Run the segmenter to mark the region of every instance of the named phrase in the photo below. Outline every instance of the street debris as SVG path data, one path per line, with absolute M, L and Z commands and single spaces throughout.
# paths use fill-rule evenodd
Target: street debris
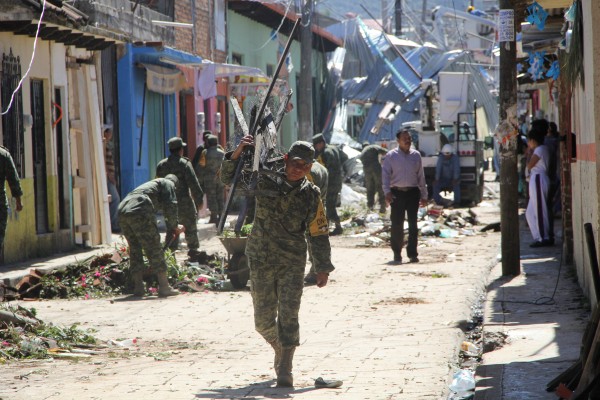
M 0 284 L 0 296 L 3 302 L 20 299 L 48 299 L 59 298 L 84 299 L 99 298 L 131 293 L 133 286 L 128 272 L 129 266 L 128 246 L 118 244 L 112 252 L 98 255 L 55 269 L 32 268 L 14 287 L 4 284 Z M 169 250 L 165 250 L 165 257 L 169 282 L 173 287 L 185 292 L 203 292 L 209 290 L 227 290 L 232 288 L 227 281 L 227 264 L 225 259 L 217 254 L 208 254 L 202 251 L 194 257 L 194 261 L 178 261 L 175 254 Z M 158 293 L 156 277 L 149 273 L 144 278 L 150 293 Z
M 374 304 L 379 305 L 396 305 L 401 304 L 399 305 L 412 304 L 424 304 L 428 303 L 424 300 L 419 298 L 411 297 L 397 297 L 399 298 L 388 299 L 382 300 Z
M 453 379 L 450 385 L 450 390 L 451 392 L 448 397 L 448 400 L 465 400 L 470 399 L 474 397 L 475 384 L 475 380 L 474 371 L 467 369 L 463 369 L 458 371 L 454 374 Z
M 10 360 L 23 359 L 36 359 L 59 358 L 79 359 L 90 357 L 94 352 L 88 350 L 99 343 L 92 335 L 93 331 L 89 329 L 85 331 L 78 328 L 77 323 L 67 327 L 60 327 L 45 323 L 36 317 L 36 312 L 34 308 L 29 309 L 19 306 L 15 307 L 0 303 L 0 365 Z
M 453 239 L 480 234 L 475 228 L 479 223 L 476 213 L 471 209 L 445 209 L 441 206 L 435 205 L 420 208 L 418 212 L 418 229 L 421 237 L 437 237 L 443 239 Z M 341 215 L 342 220 L 341 224 L 344 229 L 344 233 L 349 237 L 354 238 L 364 239 L 363 247 L 385 247 L 390 245 L 391 227 L 389 218 L 382 214 L 355 208 L 343 208 Z M 408 230 L 408 222 L 405 220 L 405 230 Z M 427 241 L 428 246 L 436 243 Z

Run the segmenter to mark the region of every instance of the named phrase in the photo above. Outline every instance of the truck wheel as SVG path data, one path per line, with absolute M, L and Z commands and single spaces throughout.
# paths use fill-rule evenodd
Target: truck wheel
M 249 277 L 249 270 L 246 255 L 242 254 L 234 254 L 231 259 L 229 266 L 229 271 L 231 272 L 228 276 L 232 285 L 236 289 L 244 289 L 248 283 Z

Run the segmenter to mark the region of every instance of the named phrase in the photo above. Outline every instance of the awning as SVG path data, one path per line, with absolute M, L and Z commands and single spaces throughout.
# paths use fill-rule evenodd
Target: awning
M 243 75 L 244 76 L 249 76 L 259 78 L 267 78 L 267 77 L 260 68 L 231 64 L 217 63 L 205 62 L 199 66 L 202 69 L 210 65 L 214 65 L 215 69 L 215 76 L 219 78 L 222 77 L 231 77 Z
M 148 90 L 165 95 L 169 95 L 174 94 L 187 87 L 186 79 L 181 71 L 177 69 L 168 68 L 150 64 L 142 64 L 146 70 L 146 82 Z
M 234 78 L 233 81 L 238 82 L 242 76 L 247 78 L 245 80 L 252 82 L 266 82 L 267 86 L 270 80 L 259 68 L 230 64 L 207 62 L 206 61 L 198 65 L 194 65 L 198 68 L 198 91 L 200 96 L 205 99 L 213 97 L 217 95 L 216 83 L 217 79 L 224 78 Z
M 135 61 L 140 63 L 167 66 L 177 66 L 181 65 L 188 66 L 193 66 L 202 63 L 202 58 L 186 52 L 163 46 L 155 47 L 146 45 L 142 46 L 132 46 L 132 50 L 135 54 Z

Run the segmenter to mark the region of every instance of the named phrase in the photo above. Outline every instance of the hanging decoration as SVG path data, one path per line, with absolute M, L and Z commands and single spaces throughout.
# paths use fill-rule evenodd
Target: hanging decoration
M 526 71 L 530 74 L 532 81 L 536 81 L 543 78 L 545 70 L 544 71 L 545 51 L 529 53 L 529 62 L 530 68 Z
M 540 4 L 534 1 L 531 5 L 527 7 L 527 14 L 526 21 L 532 24 L 532 25 L 536 25 L 539 30 L 544 30 L 546 21 L 548 16 L 548 14 Z
M 523 72 L 524 68 L 525 68 L 523 64 L 524 63 L 517 63 L 516 67 L 517 71 L 517 73 L 519 73 Z
M 560 66 L 558 60 L 554 60 L 556 61 L 553 61 L 549 69 L 546 73 L 546 77 L 552 78 L 553 80 L 557 80 L 560 74 Z

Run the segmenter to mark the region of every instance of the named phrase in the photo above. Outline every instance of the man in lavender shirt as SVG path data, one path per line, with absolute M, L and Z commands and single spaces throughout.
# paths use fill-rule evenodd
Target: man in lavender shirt
M 407 248 L 407 255 L 410 261 L 414 263 L 419 262 L 417 250 L 418 233 L 417 222 L 417 215 L 419 206 L 426 206 L 428 195 L 420 153 L 411 148 L 412 139 L 409 130 L 400 130 L 396 134 L 399 147 L 387 153 L 382 166 L 382 184 L 386 202 L 391 208 L 391 245 L 394 255 L 394 263 L 402 263 L 401 252 L 404 240 L 404 222 L 406 213 L 409 226 L 409 232 Z

